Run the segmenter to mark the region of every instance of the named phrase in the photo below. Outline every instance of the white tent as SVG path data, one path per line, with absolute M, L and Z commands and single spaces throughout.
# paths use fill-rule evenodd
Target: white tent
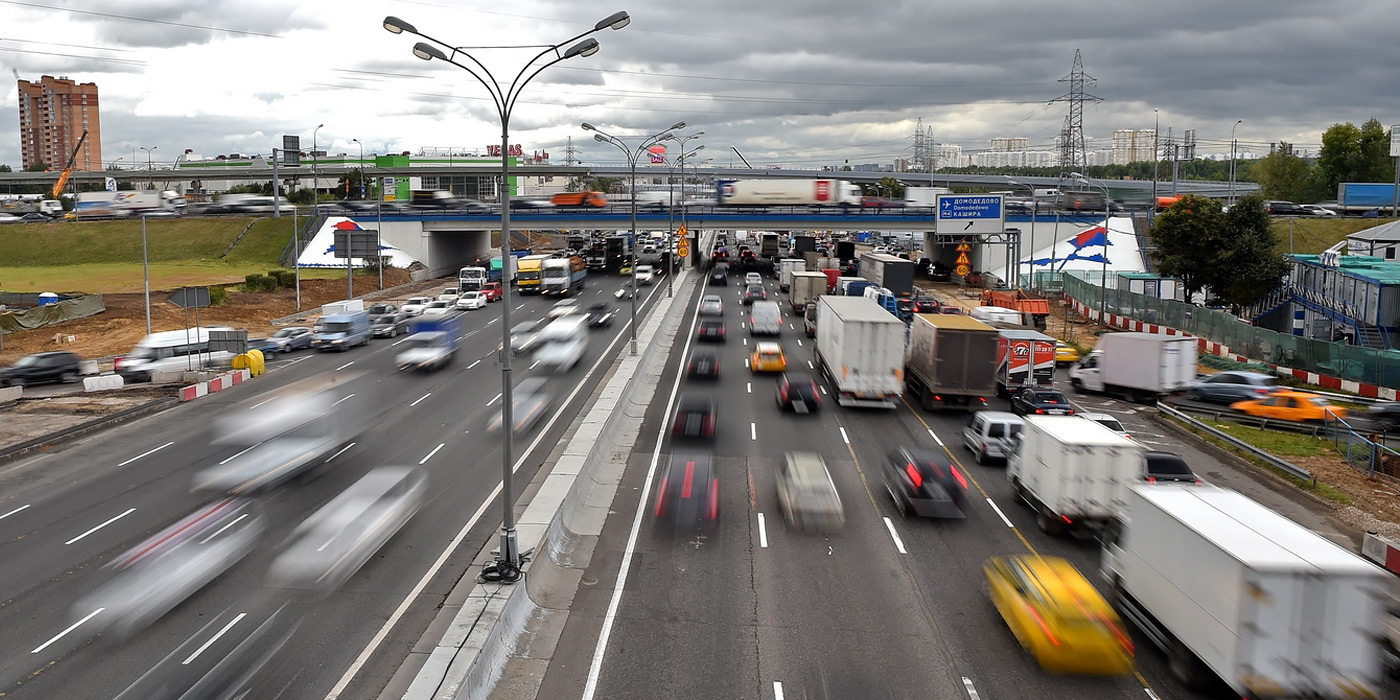
M 1094 223 L 1034 252 L 1034 254 L 1020 261 L 1018 268 L 1021 275 L 1028 276 L 1033 272 L 1058 272 L 1070 270 L 1087 270 L 1117 272 L 1136 272 L 1145 270 L 1143 253 L 1139 247 L 1132 220 L 1126 217 L 1109 218 L 1107 229 L 1102 222 Z
M 298 266 L 306 268 L 344 268 L 348 265 L 345 259 L 335 257 L 334 253 L 335 231 L 342 229 L 355 231 L 364 230 L 357 222 L 347 217 L 329 217 L 305 247 L 298 259 Z M 394 267 L 407 268 L 417 260 L 400 250 L 381 241 L 381 255 L 388 258 L 387 264 Z M 354 257 L 349 265 L 357 267 L 364 264 L 364 259 Z

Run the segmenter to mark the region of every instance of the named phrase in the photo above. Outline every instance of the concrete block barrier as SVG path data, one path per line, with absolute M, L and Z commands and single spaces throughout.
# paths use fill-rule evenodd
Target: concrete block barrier
M 1363 555 L 1385 568 L 1393 573 L 1400 574 L 1400 544 L 1393 539 L 1368 531 L 1363 539 L 1362 550 Z
M 23 387 L 0 387 L 0 403 L 18 400 L 22 397 L 23 391 Z
M 184 387 L 180 391 L 180 397 L 181 401 L 190 401 L 204 396 L 208 394 L 208 383 L 201 382 L 196 384 Z
M 121 389 L 124 385 L 124 380 L 120 375 L 112 374 L 107 375 L 91 376 L 83 378 L 84 391 L 88 392 Z

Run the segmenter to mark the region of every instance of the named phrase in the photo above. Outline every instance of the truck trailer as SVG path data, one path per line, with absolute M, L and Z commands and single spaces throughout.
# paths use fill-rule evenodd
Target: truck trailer
M 1018 289 L 984 290 L 981 299 L 983 306 L 993 306 L 1010 309 L 1031 317 L 1036 328 L 1046 329 L 1050 312 L 1049 300 L 1032 295 Z
M 1056 346 L 1054 339 L 1037 331 L 1026 329 L 998 329 L 998 334 L 996 382 L 998 396 L 1007 397 L 1016 390 L 1028 386 L 1048 386 L 1053 384 Z
M 1196 380 L 1198 352 L 1197 339 L 1188 337 L 1134 332 L 1103 334 L 1094 350 L 1070 370 L 1071 383 L 1076 391 L 1089 391 L 1122 396 L 1127 399 L 1143 401 L 1188 390 Z
M 801 317 L 805 312 L 805 307 L 808 302 L 813 302 L 819 297 L 826 293 L 828 286 L 828 277 L 821 272 L 811 271 L 799 271 L 792 274 L 789 297 L 790 305 L 794 313 Z
M 908 393 L 926 412 L 941 408 L 977 409 L 984 406 L 987 398 L 996 393 L 998 331 L 966 315 L 914 314 L 910 326 L 910 341 L 905 360 L 905 386 Z
M 903 394 L 905 325 L 871 300 L 858 297 L 837 297 L 824 295 L 817 299 L 820 320 L 816 332 L 816 353 L 823 371 L 837 390 L 837 402 L 843 406 L 895 408 Z
M 887 289 L 896 296 L 912 295 L 914 291 L 914 276 L 916 264 L 909 260 L 882 253 L 866 253 L 860 257 L 860 275 L 877 286 Z
M 1128 486 L 1146 479 L 1146 447 L 1095 421 L 1069 416 L 1026 416 L 1018 447 L 1008 458 L 1006 473 L 1018 498 L 1035 510 L 1037 526 L 1047 534 L 1060 535 L 1069 532 L 1099 531 L 1125 508 Z
M 861 202 L 861 189 L 849 181 L 829 179 L 782 179 L 778 180 L 718 180 L 716 184 L 716 201 L 719 206 L 859 206 Z

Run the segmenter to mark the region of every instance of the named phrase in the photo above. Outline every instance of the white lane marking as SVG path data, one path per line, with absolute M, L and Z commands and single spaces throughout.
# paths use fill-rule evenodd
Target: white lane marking
M 809 369 L 814 369 L 814 366 L 811 360 L 808 360 L 807 363 L 809 367 Z
M 445 443 L 441 443 L 431 451 L 423 458 L 420 460 L 419 465 L 423 465 L 441 449 L 445 446 Z
M 150 450 L 118 464 L 117 467 L 122 467 L 174 444 L 172 441 Z
M 239 522 L 248 517 L 249 514 L 244 513 L 233 521 L 201 540 L 199 544 L 205 544 Z
M 131 513 L 134 512 L 135 508 L 130 508 L 122 513 L 72 539 L 68 540 L 64 545 L 70 545 L 113 523 Z
M 248 410 L 253 410 L 275 399 L 275 396 L 264 400 L 248 408 Z
M 751 382 L 747 383 L 746 382 L 747 393 L 752 393 L 752 386 Z
M 493 318 L 487 322 L 487 326 L 498 321 L 500 319 L 496 318 Z
M 352 447 L 357 443 L 351 442 L 339 450 L 334 454 L 330 457 L 325 460 L 325 464 L 331 461 Z
M 746 347 L 747 345 L 748 338 L 743 338 L 743 343 Z
M 760 548 L 767 548 L 768 544 L 767 540 L 765 520 L 765 515 L 761 512 L 757 514 L 759 533 Z
M 213 636 L 197 649 L 188 657 L 182 661 L 182 665 L 188 665 L 231 629 L 247 615 L 247 613 L 239 613 L 238 615 Z
M 892 538 L 897 549 L 900 554 L 908 554 L 901 539 L 897 533 L 891 520 L 889 517 L 883 517 L 883 520 Z
M 223 465 L 235 459 L 258 445 L 256 443 L 255 445 L 248 447 L 232 456 L 223 460 L 218 463 L 219 465 Z
M 525 306 L 526 305 L 522 303 L 516 307 L 515 306 L 516 310 L 523 309 Z
M 429 392 L 424 395 L 410 404 L 410 407 L 416 407 L 419 403 L 423 401 L 433 394 Z
M 751 422 L 751 440 L 756 440 L 756 423 Z
M 347 368 L 355 363 L 354 361 L 350 361 L 339 367 L 337 367 L 335 371 L 343 370 L 343 369 Z
M 393 343 L 392 343 L 390 347 L 396 347 L 396 346 L 405 342 L 410 339 L 408 338 L 410 337 L 406 337 L 404 338 Z
M 778 680 L 773 682 L 775 700 L 784 700 L 784 693 L 782 684 Z
M 843 442 L 848 445 L 850 444 L 847 434 L 843 426 L 838 426 L 839 431 L 840 431 Z
M 750 359 L 748 358 L 745 359 L 745 364 L 746 368 L 749 368 L 750 366 Z
M 528 369 L 531 370 L 535 369 L 536 367 L 540 362 L 541 361 L 537 360 L 536 361 L 532 363 Z
M 31 507 L 28 503 L 27 505 L 22 506 L 0 516 L 0 521 L 8 517 L 16 514 Z
M 962 679 L 964 686 L 968 693 L 970 700 L 980 700 L 980 697 L 972 682 L 969 678 L 964 676 Z
M 820 386 L 821 392 L 822 390 L 823 395 L 828 395 L 828 393 L 825 387 L 824 386 Z
M 788 324 L 790 329 L 794 329 L 794 325 L 791 323 Z
M 98 614 L 105 610 L 105 608 L 99 608 L 84 617 L 43 644 L 31 651 L 31 655 L 39 653 L 66 635 Z
M 945 446 L 941 440 L 934 432 L 931 428 L 927 431 L 939 446 Z
M 799 340 L 798 338 L 797 343 L 799 346 L 799 347 L 803 346 L 803 342 L 800 338 Z
M 1151 700 L 1159 700 L 1159 698 L 1152 689 L 1146 687 L 1142 688 Z
M 304 356 L 288 362 L 279 363 L 277 367 L 270 368 L 266 372 L 274 372 L 289 367 L 305 360 L 310 359 L 310 356 Z
M 477 360 L 472 362 L 466 369 L 470 369 L 473 368 L 478 365 L 481 361 L 480 359 Z
M 1001 510 L 989 496 L 985 499 L 989 504 L 1008 527 L 1014 528 L 1014 526 L 1004 513 Z
M 352 393 L 338 400 L 331 405 L 334 406 L 338 404 L 347 400 L 356 394 Z
M 746 324 L 743 322 L 741 322 L 740 327 L 741 325 L 741 330 L 745 328 L 746 328 Z
M 488 402 L 487 406 L 491 406 L 497 401 L 501 399 L 502 395 L 501 393 L 498 393 L 493 399 Z

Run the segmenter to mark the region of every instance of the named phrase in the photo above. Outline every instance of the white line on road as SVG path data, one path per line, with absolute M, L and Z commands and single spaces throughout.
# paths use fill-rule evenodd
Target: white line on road
M 814 369 L 814 366 L 811 360 L 808 360 L 807 363 L 809 367 L 809 369 Z
M 517 310 L 523 309 L 526 306 L 523 303 L 514 308 Z
M 281 363 L 276 367 L 268 369 L 267 372 L 277 371 L 294 365 L 310 358 L 310 356 L 304 356 L 288 362 Z
M 347 400 L 356 394 L 352 393 L 338 400 L 331 405 L 334 406 L 338 404 Z
M 210 535 L 201 540 L 199 544 L 204 544 L 213 539 L 249 516 L 249 513 L 244 513 L 237 518 Z
M 747 345 L 748 338 L 743 338 L 743 343 L 746 347 Z
M 945 446 L 941 440 L 931 428 L 927 431 L 939 446 Z
M 469 369 L 473 368 L 478 365 L 481 361 L 480 359 L 474 361 L 465 369 Z
M 420 460 L 419 465 L 423 465 L 441 449 L 445 446 L 445 443 L 441 443 L 427 454 L 424 458 Z
M 31 654 L 38 654 L 73 630 L 106 609 L 104 608 L 99 608 L 84 617 L 43 644 L 31 651 Z
M 892 538 L 897 549 L 900 554 L 908 554 L 901 539 L 897 533 L 890 518 L 888 517 L 883 517 L 883 520 Z
M 784 700 L 784 694 L 782 684 L 778 680 L 773 682 L 775 700 Z
M 747 383 L 746 382 L 747 393 L 752 393 L 752 386 L 751 382 Z
M 392 343 L 390 347 L 395 347 L 400 344 L 401 344 L 408 341 L 410 337 L 406 337 L 404 338 L 393 343 Z
M 256 443 L 255 445 L 248 447 L 232 456 L 223 460 L 218 463 L 219 465 L 223 465 L 227 463 L 238 457 L 257 446 Z
M 66 542 L 65 545 L 70 545 L 113 523 L 131 513 L 134 512 L 135 508 L 130 508 L 121 514 L 116 516 L 101 524 Z
M 487 326 L 498 321 L 500 319 L 496 318 L 493 318 L 487 322 Z
M 795 328 L 793 324 L 791 323 L 788 324 L 790 329 L 794 329 Z
M 1159 698 L 1154 692 L 1151 688 L 1144 687 L 1143 689 L 1148 696 L 1152 700 L 1159 700 Z
M 531 364 L 529 368 L 529 370 L 534 370 L 536 367 L 540 362 L 541 361 L 537 360 Z
M 844 443 L 848 445 L 850 444 L 847 434 L 843 426 L 838 426 L 842 438 Z
M 27 505 L 22 506 L 0 516 L 0 521 L 10 516 L 18 513 L 22 511 L 31 507 L 28 503 Z
M 757 514 L 759 533 L 759 542 L 761 548 L 767 548 L 768 544 L 767 541 L 765 519 L 765 515 L 761 512 Z
M 491 406 L 497 401 L 501 399 L 502 395 L 501 393 L 498 393 L 492 400 L 488 402 L 487 406 Z
M 197 649 L 188 657 L 182 661 L 182 665 L 188 665 L 231 629 L 247 615 L 247 613 L 240 613 L 217 633 Z
M 331 461 L 352 447 L 357 443 L 351 442 L 342 448 L 330 457 L 325 460 L 325 464 Z
M 756 440 L 756 423 L 751 422 L 751 440 Z
M 421 402 L 431 396 L 433 394 L 430 392 L 424 395 L 410 404 L 410 407 L 415 407 Z
M 275 399 L 277 397 L 275 396 L 264 400 L 248 408 L 248 410 L 253 410 Z
M 745 360 L 745 364 L 746 368 L 749 368 L 750 366 L 750 359 L 746 358 Z
M 1013 528 L 1015 527 L 1011 522 L 990 497 L 987 497 L 986 500 L 989 504 L 1008 527 Z
M 818 388 L 820 388 L 823 394 L 824 395 L 828 395 L 828 393 L 825 387 L 823 386 L 822 386 Z
M 355 363 L 354 361 L 350 361 L 339 367 L 337 367 L 335 371 L 343 370 L 343 369 L 347 368 Z
M 803 346 L 803 342 L 800 338 L 799 340 L 798 338 L 797 343 L 799 346 L 799 347 Z
M 134 457 L 118 464 L 117 467 L 122 467 L 174 444 L 173 441 L 171 441 Z
M 980 697 L 971 680 L 967 677 L 962 677 L 963 684 L 968 693 L 970 700 L 980 700 Z

